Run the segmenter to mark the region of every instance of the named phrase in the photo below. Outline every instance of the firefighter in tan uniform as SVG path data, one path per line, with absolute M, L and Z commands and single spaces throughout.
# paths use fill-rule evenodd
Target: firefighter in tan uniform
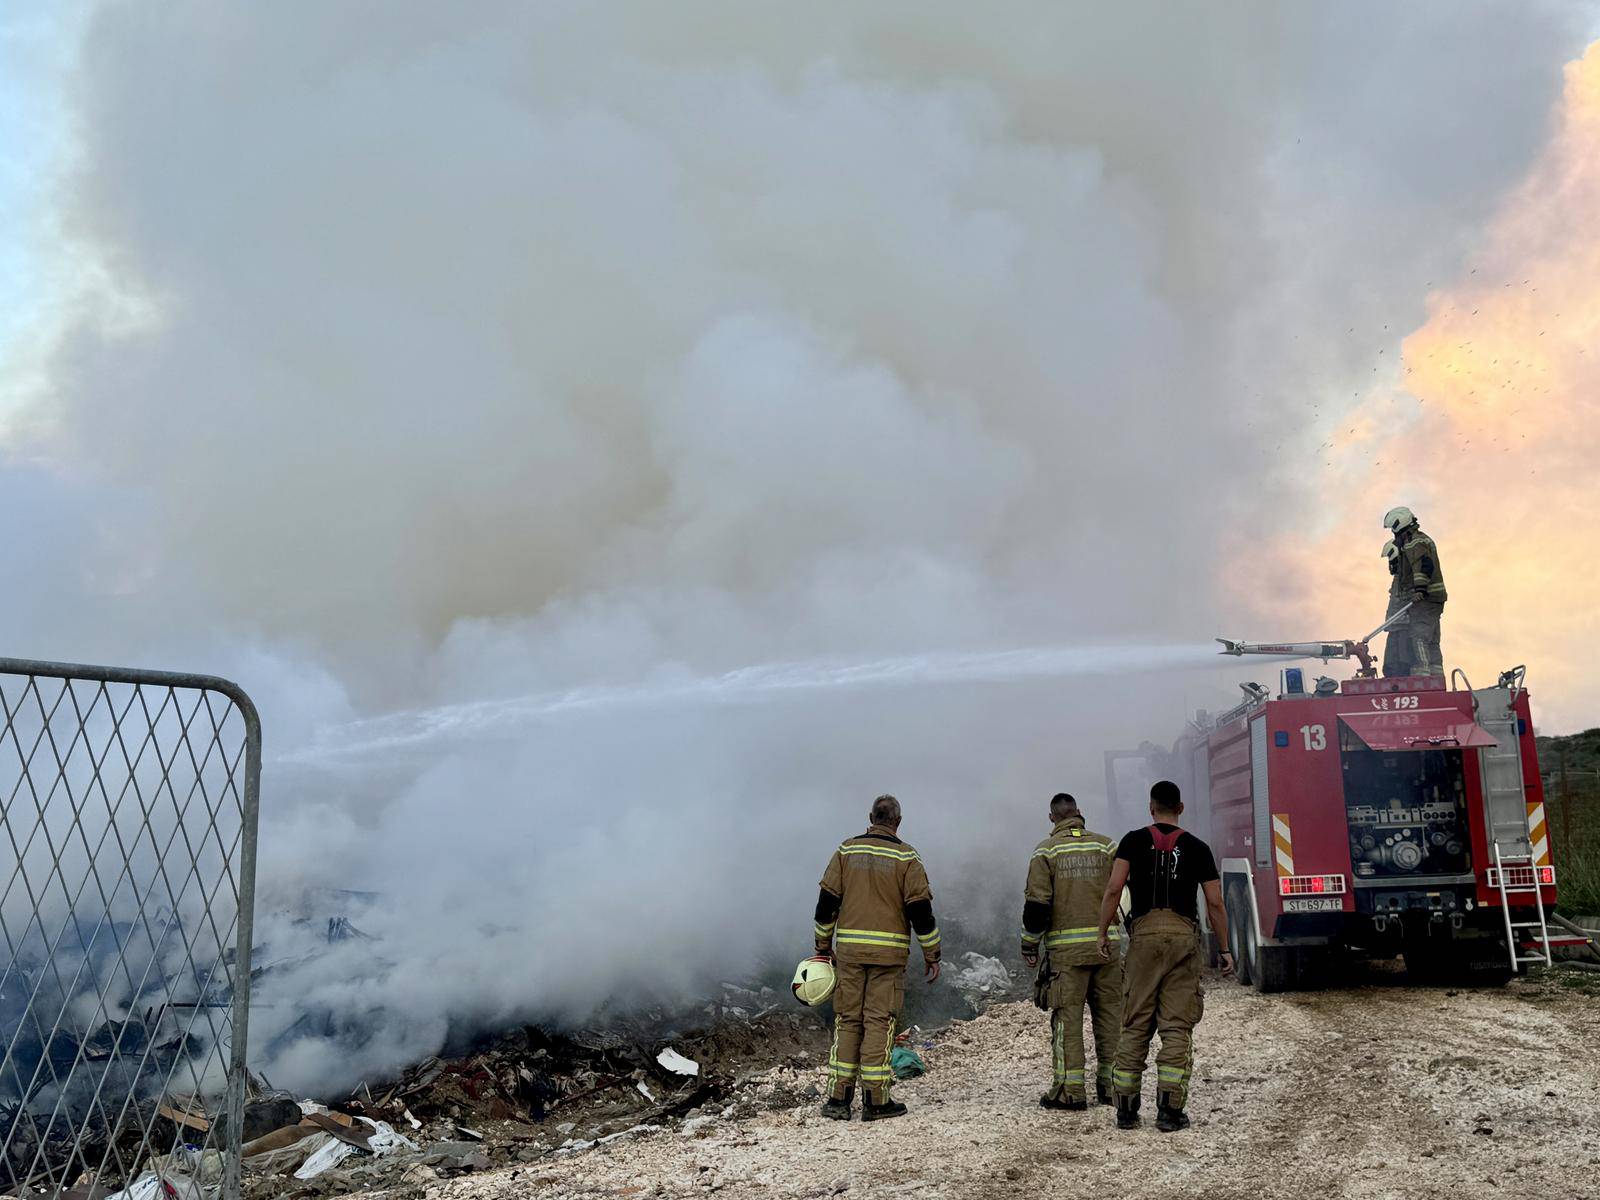
M 1130 938 L 1123 964 L 1124 983 L 1122 1025 L 1113 1075 L 1119 1129 L 1138 1126 L 1143 1074 L 1152 1036 L 1159 1031 L 1161 1042 L 1157 1057 L 1157 1128 L 1164 1132 L 1180 1131 L 1190 1123 L 1184 1110 L 1193 1064 L 1193 1031 L 1202 1016 L 1201 957 L 1196 893 L 1203 889 L 1211 928 L 1218 941 L 1224 976 L 1231 975 L 1234 961 L 1227 945 L 1228 926 L 1214 857 L 1205 842 L 1177 826 L 1183 807 L 1177 785 L 1163 779 L 1151 788 L 1151 826 L 1128 833 L 1119 844 L 1102 901 L 1098 927 L 1098 949 L 1108 959 L 1112 956 L 1109 928 L 1126 885 L 1130 895 Z
M 1115 848 L 1109 837 L 1089 832 L 1073 796 L 1061 792 L 1050 803 L 1051 834 L 1034 849 L 1028 869 L 1023 916 L 1022 958 L 1031 968 L 1038 963 L 1042 945 L 1049 988 L 1052 1040 L 1052 1086 L 1040 1099 L 1041 1108 L 1083 1110 L 1087 1108 L 1083 1030 L 1083 1005 L 1089 1003 L 1096 1054 L 1096 1090 L 1099 1103 L 1112 1104 L 1112 1071 L 1121 1020 L 1122 967 L 1119 953 L 1105 959 L 1099 955 L 1096 923 Z
M 913 933 L 923 953 L 927 982 L 935 982 L 940 972 L 940 936 L 933 913 L 928 879 L 918 853 L 896 836 L 901 820 L 901 807 L 893 796 L 878 796 L 870 812 L 870 827 L 864 834 L 846 840 L 833 855 L 822 878 L 815 918 L 816 953 L 836 959 L 835 1031 L 829 1059 L 830 1093 L 821 1110 L 825 1116 L 848 1121 L 857 1079 L 863 1090 L 863 1121 L 903 1116 L 906 1106 L 891 1099 L 892 1070 L 890 1061 L 896 1018 L 903 1001 L 904 976 Z
M 1440 623 L 1447 596 L 1436 544 L 1431 538 L 1420 530 L 1418 520 L 1408 507 L 1395 507 L 1385 514 L 1384 523 L 1393 535 L 1398 550 L 1397 585 L 1405 590 L 1413 604 L 1408 616 L 1412 674 L 1444 677 L 1440 647 Z
M 1409 623 L 1404 617 L 1387 629 L 1382 662 L 1382 673 L 1385 677 L 1408 676 L 1412 674 L 1411 659 L 1411 637 Z M 1411 601 L 1411 590 L 1402 579 L 1400 572 L 1400 551 L 1392 538 L 1384 546 L 1382 551 L 1391 579 L 1388 603 L 1385 615 L 1386 623 L 1397 615 Z

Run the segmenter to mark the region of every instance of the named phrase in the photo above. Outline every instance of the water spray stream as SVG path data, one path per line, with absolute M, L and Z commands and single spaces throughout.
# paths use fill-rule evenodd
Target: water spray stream
M 829 659 L 778 662 L 748 666 L 717 675 L 682 676 L 622 685 L 603 685 L 438 706 L 346 723 L 321 731 L 308 746 L 278 757 L 280 763 L 302 765 L 345 761 L 461 740 L 504 737 L 532 723 L 577 715 L 672 706 L 750 704 L 815 692 L 932 685 L 1018 682 L 1029 679 L 1062 678 L 1216 666 L 1214 651 L 1193 644 L 1128 642 L 1046 646 L 982 652 L 938 652 L 856 661 Z

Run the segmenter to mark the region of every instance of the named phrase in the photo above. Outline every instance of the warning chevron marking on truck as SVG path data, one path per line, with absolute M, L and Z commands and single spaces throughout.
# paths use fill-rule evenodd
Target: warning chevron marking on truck
M 1535 865 L 1544 866 L 1551 864 L 1551 855 L 1545 809 L 1542 799 L 1527 803 L 1529 838 L 1532 849 L 1532 857 Z
M 1289 822 L 1286 816 L 1276 813 L 1272 815 L 1274 848 L 1275 852 L 1277 872 L 1280 877 L 1289 876 L 1295 874 L 1292 852 L 1292 836 Z

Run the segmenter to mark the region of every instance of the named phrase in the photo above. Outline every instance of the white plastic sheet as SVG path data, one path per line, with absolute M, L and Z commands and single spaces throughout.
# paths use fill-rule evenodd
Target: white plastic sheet
M 662 1067 L 676 1074 L 693 1077 L 697 1077 L 699 1073 L 699 1064 L 693 1060 L 687 1058 L 668 1046 L 657 1054 L 656 1060 Z

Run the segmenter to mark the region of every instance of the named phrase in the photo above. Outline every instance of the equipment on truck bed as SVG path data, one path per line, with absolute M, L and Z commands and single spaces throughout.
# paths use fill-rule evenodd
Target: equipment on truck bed
M 1491 688 L 1474 689 L 1464 674 L 1376 678 L 1366 644 L 1403 612 L 1359 642 L 1255 643 L 1222 640 L 1223 653 L 1358 659 L 1356 677 L 1339 682 L 1320 678 L 1309 690 L 1300 667 L 1284 667 L 1276 693 L 1260 683 L 1243 683 L 1243 701 L 1221 714 L 1198 713 L 1170 749 L 1151 744 L 1106 755 L 1108 799 L 1130 817 L 1149 778 L 1173 778 L 1189 799 L 1185 822 L 1214 847 L 1222 879 L 1240 979 L 1268 992 L 1327 975 L 1340 955 L 1403 956 L 1412 975 L 1435 980 L 1469 971 L 1503 980 L 1532 962 L 1549 964 L 1551 947 L 1573 940 L 1547 924 L 1557 889 L 1523 668 L 1505 671 Z

